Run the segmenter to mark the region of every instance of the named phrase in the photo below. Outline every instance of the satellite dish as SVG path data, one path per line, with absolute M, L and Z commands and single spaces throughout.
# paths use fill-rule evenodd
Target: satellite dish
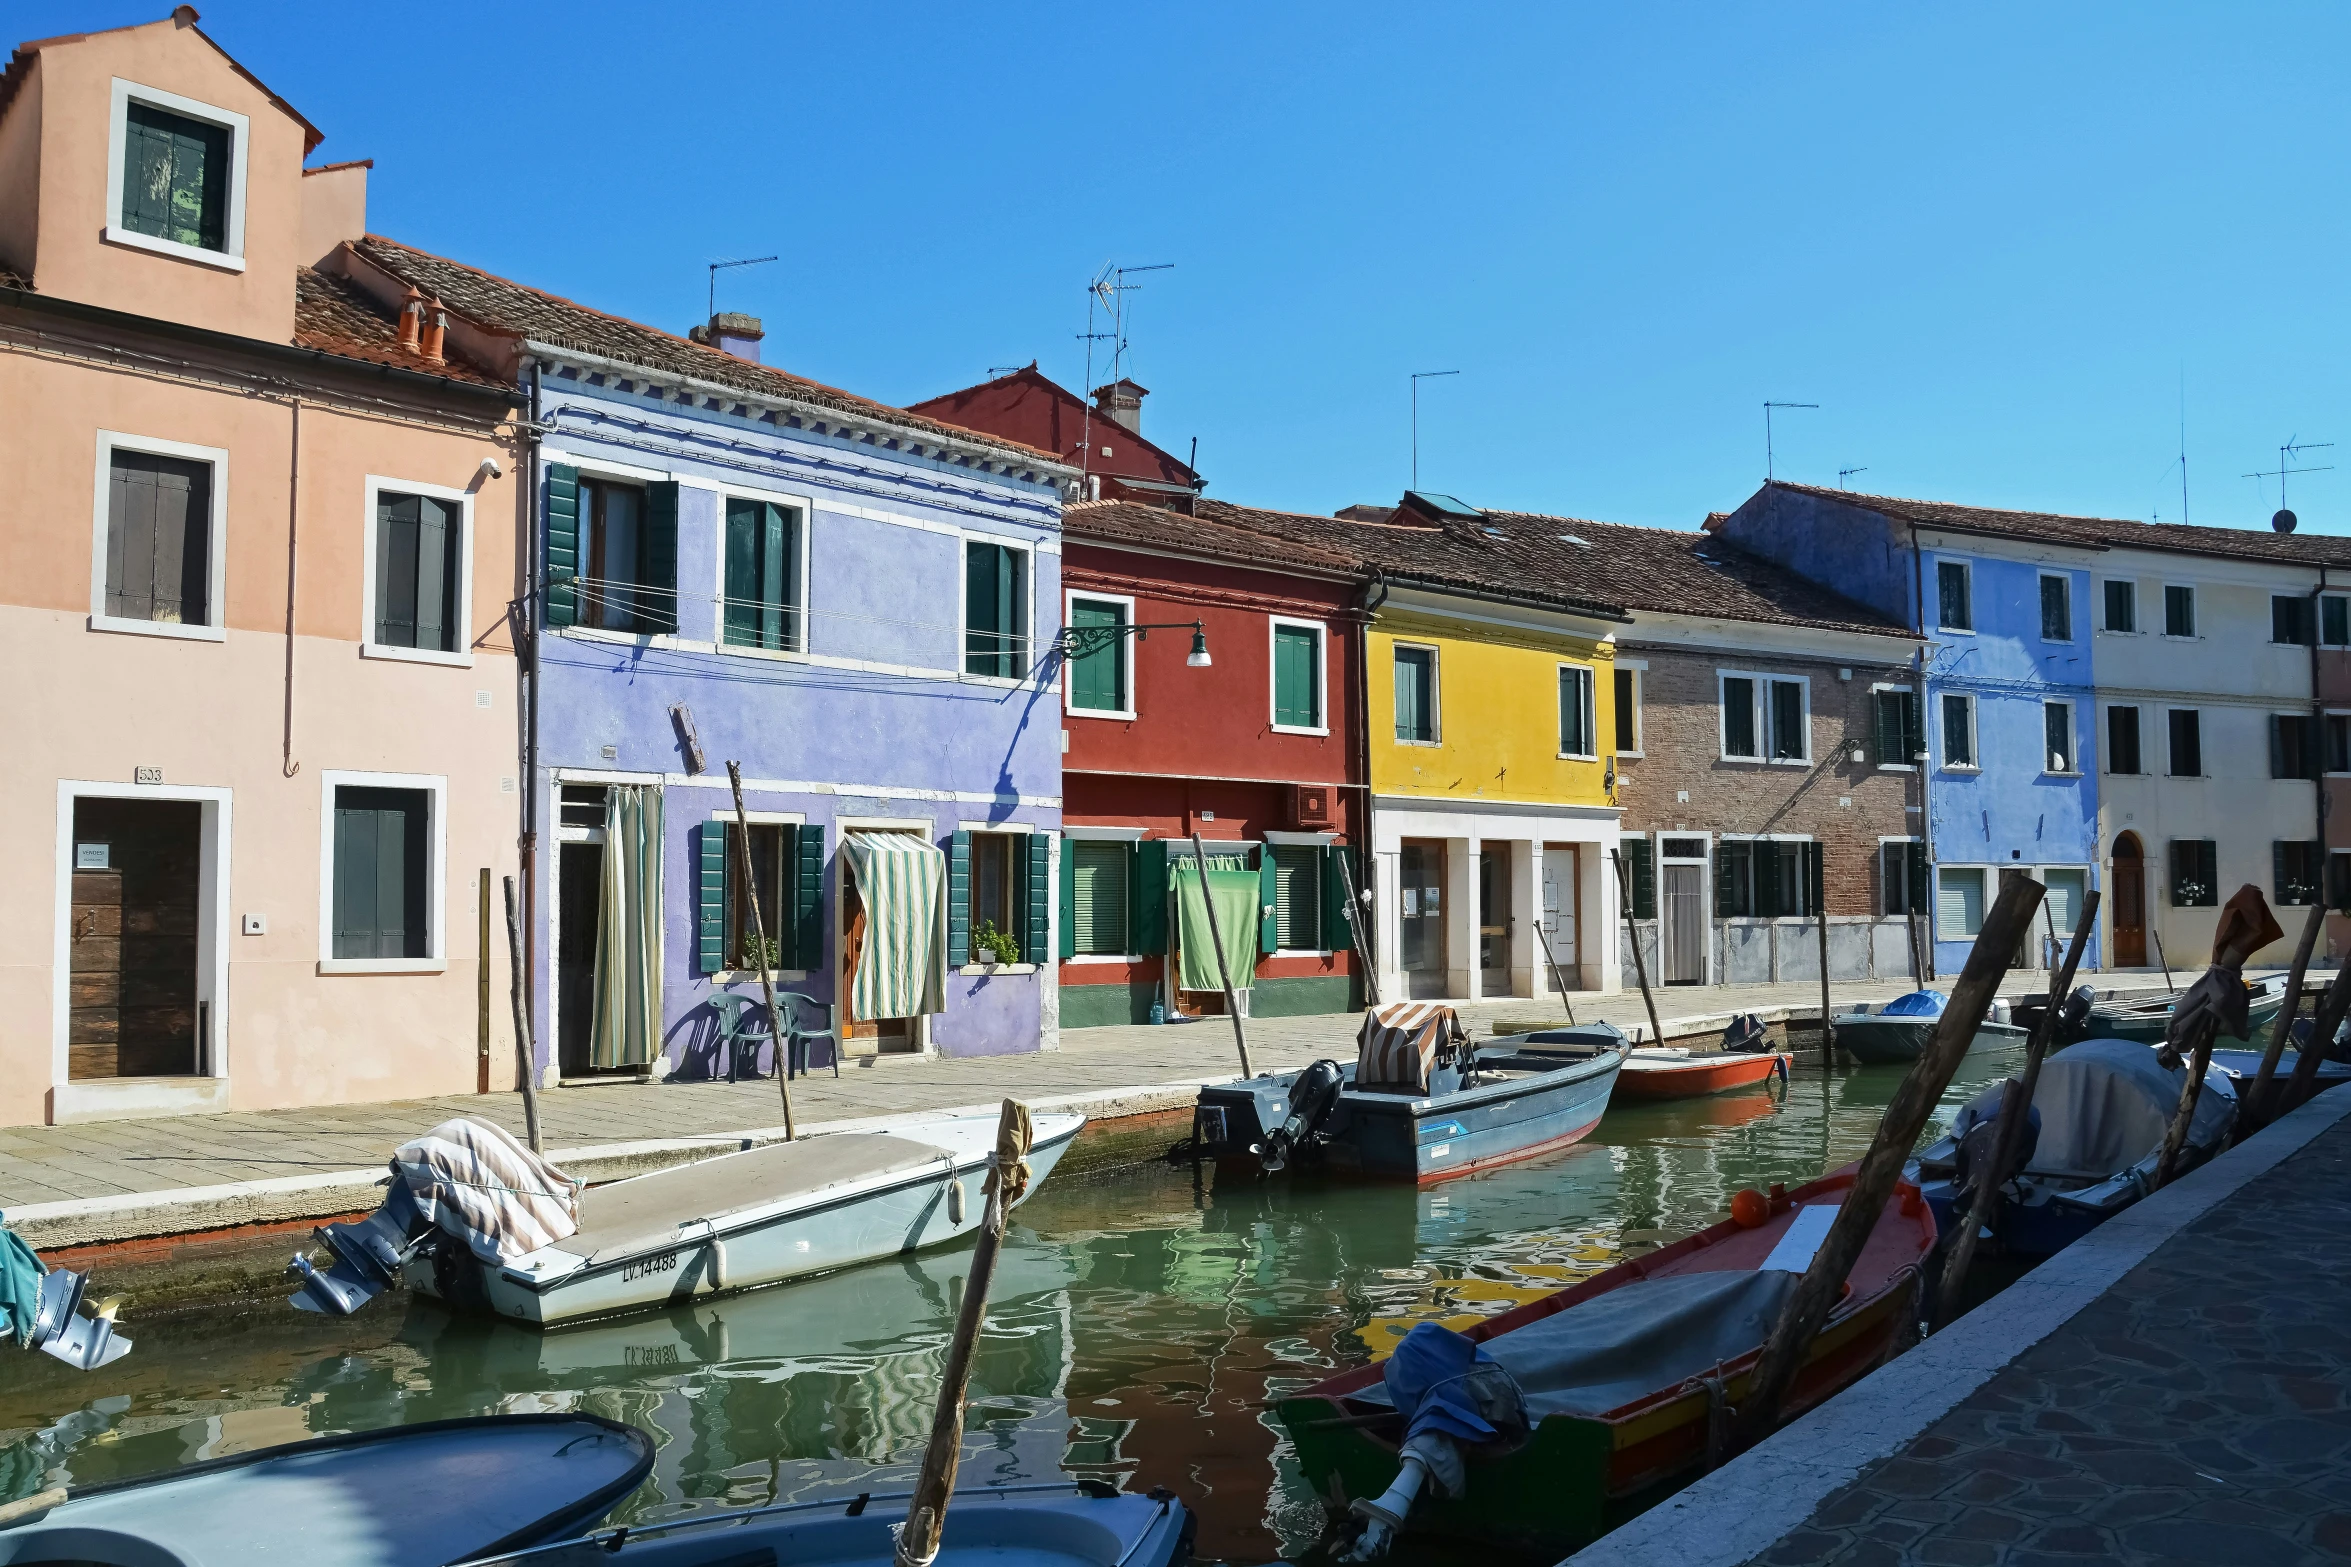
M 2281 509 L 2272 516 L 2271 523 L 2274 531 L 2281 534 L 2289 534 L 2295 531 L 2298 521 L 2295 513 L 2288 509 Z

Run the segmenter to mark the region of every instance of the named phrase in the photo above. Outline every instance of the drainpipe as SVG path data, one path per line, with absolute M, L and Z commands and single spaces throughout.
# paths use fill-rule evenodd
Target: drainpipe
M 2321 565 L 2318 582 L 2312 593 L 2312 640 L 2310 645 L 2311 693 L 2313 728 L 2311 732 L 2313 760 L 2318 770 L 2314 776 L 2314 809 L 2316 838 L 2321 850 L 2318 866 L 2318 898 L 2322 905 L 2326 895 L 2326 875 L 2330 853 L 2327 828 L 2329 812 L 2325 766 L 2326 724 L 2321 679 L 2320 647 L 2323 636 L 2323 597 L 2327 584 L 2327 568 Z
M 526 589 L 521 602 L 519 647 L 526 655 L 521 671 L 525 694 L 519 867 L 523 907 L 522 959 L 525 973 L 519 978 L 523 997 L 522 1021 L 532 1035 L 526 1053 L 534 1080 L 540 1073 L 535 1024 L 536 953 L 541 922 L 537 918 L 536 848 L 538 835 L 537 790 L 539 775 L 541 662 L 538 617 L 541 594 L 540 571 L 544 557 L 541 511 L 537 504 L 541 469 L 542 371 L 535 358 L 531 361 L 528 438 L 517 498 L 523 521 L 518 533 L 523 548 Z
M 290 779 L 300 771 L 300 764 L 293 760 L 297 577 L 300 456 L 300 397 L 291 400 L 289 462 L 288 572 L 285 629 L 284 694 L 282 776 Z
M 1363 720 L 1356 728 L 1362 807 L 1359 855 L 1364 877 L 1359 892 L 1367 892 L 1376 885 L 1376 862 L 1373 843 L 1374 808 L 1370 767 L 1368 667 L 1369 663 L 1369 632 L 1374 616 L 1389 595 L 1389 584 L 1376 569 L 1362 596 L 1360 622 L 1356 629 L 1356 698 Z M 1373 973 L 1363 977 L 1367 997 L 1373 990 L 1378 959 L 1380 930 L 1374 926 L 1368 946 Z M 1371 909 L 1376 915 L 1379 905 L 1375 894 Z
M 1917 763 L 1916 775 L 1922 849 L 1929 868 L 1928 908 L 1913 914 L 1923 920 L 1919 952 L 1923 972 L 1919 979 L 1922 986 L 1936 978 L 1935 937 L 1936 880 L 1932 815 L 1929 800 L 1929 779 L 1932 767 L 1932 745 L 1928 739 L 1931 719 L 1927 673 L 1929 645 L 1925 639 L 1923 555 L 1919 547 L 1915 521 L 1907 524 L 1914 567 L 1914 622 L 1923 640 L 1917 654 L 1921 739 L 1928 753 L 1926 760 Z

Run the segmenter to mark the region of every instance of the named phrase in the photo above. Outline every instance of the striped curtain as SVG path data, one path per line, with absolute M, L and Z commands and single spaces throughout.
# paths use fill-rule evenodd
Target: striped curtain
M 663 797 L 657 785 L 613 785 L 607 789 L 604 856 L 595 971 L 595 1005 L 590 1047 L 590 1064 L 599 1070 L 648 1065 L 660 1051 L 663 936 L 662 921 Z
M 944 1011 L 946 860 L 938 847 L 910 834 L 890 832 L 850 832 L 842 845 L 866 913 L 867 933 L 850 986 L 853 1015 L 860 1020 L 911 1017 Z

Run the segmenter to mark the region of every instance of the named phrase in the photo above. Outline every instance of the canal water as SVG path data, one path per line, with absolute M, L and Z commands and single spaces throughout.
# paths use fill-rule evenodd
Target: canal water
M 1263 1402 L 1379 1354 L 1421 1319 L 1462 1324 L 1549 1291 L 1716 1220 L 1738 1188 L 1800 1183 L 1860 1156 L 1902 1069 L 1800 1067 L 1789 1088 L 1611 1109 L 1593 1137 L 1562 1153 L 1423 1190 L 1287 1179 L 1218 1181 L 1172 1167 L 1046 1184 L 1014 1215 L 973 1377 L 963 1481 L 970 1484 L 1094 1474 L 1134 1489 L 1169 1486 L 1200 1514 L 1200 1555 L 1244 1563 L 1303 1553 L 1322 1532 L 1324 1512 Z M 966 1246 L 618 1323 L 542 1335 L 391 1296 L 357 1318 L 333 1322 L 270 1305 L 126 1323 L 138 1342 L 131 1358 L 85 1377 L 37 1355 L 0 1354 L 0 1501 L 56 1484 L 88 1484 L 315 1435 L 480 1413 L 581 1409 L 644 1426 L 661 1445 L 655 1472 L 617 1521 L 905 1487 L 918 1460 L 970 1250 Z M 1936 1120 L 2002 1073 L 2013 1057 L 1969 1058 Z

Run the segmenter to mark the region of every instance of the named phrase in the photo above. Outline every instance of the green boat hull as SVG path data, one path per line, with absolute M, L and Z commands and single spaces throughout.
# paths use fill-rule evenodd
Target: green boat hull
M 2159 1011 L 2092 1009 L 2087 1026 L 2087 1038 L 2108 1037 L 2128 1039 L 2151 1045 L 2163 1042 L 2170 1017 L 2170 1008 Z M 2283 1004 L 2283 997 L 2255 999 L 2248 1007 L 2248 1033 L 2241 1035 L 2220 1036 L 2249 1042 L 2277 1018 Z

